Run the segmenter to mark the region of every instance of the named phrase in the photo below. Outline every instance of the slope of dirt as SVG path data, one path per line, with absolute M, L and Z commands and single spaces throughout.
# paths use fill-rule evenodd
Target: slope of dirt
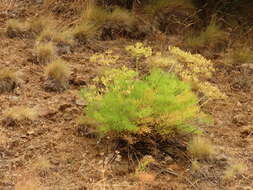
M 121 50 L 128 44 L 133 43 L 126 40 L 117 41 L 97 42 L 91 43 L 89 47 L 63 56 L 70 66 L 72 71 L 70 88 L 62 93 L 49 93 L 42 88 L 45 80 L 43 66 L 34 64 L 30 60 L 33 53 L 34 40 L 30 39 L 10 39 L 4 34 L 0 34 L 0 68 L 9 67 L 19 71 L 22 75 L 22 80 L 13 93 L 0 94 L 0 117 L 2 121 L 4 111 L 14 106 L 23 105 L 35 108 L 39 114 L 39 118 L 32 122 L 22 123 L 16 126 L 8 127 L 0 124 L 0 189 L 7 190 L 18 189 L 22 190 L 22 184 L 31 181 L 42 185 L 41 189 L 60 190 L 93 190 L 105 189 L 116 190 L 125 189 L 133 190 L 141 189 L 145 190 L 214 189 L 235 189 L 248 190 L 253 189 L 253 114 L 252 69 L 236 67 L 231 68 L 218 65 L 218 71 L 213 80 L 229 97 L 226 101 L 209 102 L 203 109 L 214 116 L 215 124 L 205 129 L 220 153 L 216 160 L 205 163 L 204 167 L 199 171 L 194 173 L 190 169 L 189 161 L 183 163 L 178 160 L 173 160 L 167 163 L 159 163 L 153 167 L 153 176 L 134 176 L 127 159 L 110 161 L 117 153 L 117 147 L 111 147 L 98 139 L 84 137 L 78 129 L 77 120 L 82 113 L 85 103 L 79 98 L 79 90 L 98 74 L 102 68 L 88 62 L 89 55 L 93 52 L 111 49 L 121 55 L 120 64 L 131 65 L 131 59 Z M 229 161 L 234 159 L 244 161 L 248 167 L 244 175 L 228 182 L 222 179 L 223 172 Z M 39 10 L 41 4 L 29 1 L 20 1 L 12 11 L 12 17 L 28 17 L 34 14 L 35 10 Z M 10 16 L 6 16 L 1 18 L 0 27 L 4 31 L 6 21 Z M 55 10 L 54 14 L 60 18 L 64 18 L 60 8 Z M 65 10 L 68 14 L 72 12 Z

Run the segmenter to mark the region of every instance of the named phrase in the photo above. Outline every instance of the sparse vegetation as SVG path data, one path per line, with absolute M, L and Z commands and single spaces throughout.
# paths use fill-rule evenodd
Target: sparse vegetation
M 231 165 L 225 170 L 224 175 L 224 179 L 228 179 L 227 180 L 231 179 L 236 176 L 239 175 L 243 174 L 246 170 L 247 168 L 245 164 L 246 163 L 240 162 L 235 163 L 237 162 L 233 163 L 231 163 Z
M 230 55 L 232 58 L 232 60 L 231 60 L 233 64 L 238 64 L 249 63 L 253 62 L 253 51 L 248 47 L 243 47 L 241 48 L 235 49 L 232 53 L 231 52 L 232 56 Z
M 4 68 L 0 70 L 0 93 L 9 92 L 13 91 L 17 85 L 18 79 L 17 73 L 13 71 L 12 70 L 7 68 Z
M 7 22 L 7 32 L 6 30 L 8 37 L 12 38 L 19 37 L 21 38 L 26 36 L 29 29 L 28 23 L 19 21 L 19 20 L 12 19 Z
M 37 111 L 35 109 L 23 106 L 16 106 L 18 107 L 13 107 L 8 110 L 4 113 L 4 117 L 7 118 L 8 118 L 15 121 L 32 120 L 33 120 L 37 119 L 38 115 Z
M 48 63 L 52 61 L 55 55 L 55 48 L 53 44 L 51 43 L 41 43 L 37 45 L 36 48 L 37 60 L 40 64 L 44 64 Z
M 193 34 L 190 35 L 186 40 L 186 45 L 191 48 L 202 48 L 207 47 L 214 48 L 222 44 L 224 45 L 224 42 L 226 42 L 228 36 L 226 32 L 225 31 L 221 29 L 221 27 L 217 24 L 215 19 L 213 19 L 210 23 L 206 28 L 206 29 L 200 32 L 199 35 Z
M 116 8 L 111 11 L 102 8 L 97 6 L 91 6 L 86 9 L 83 15 L 81 22 L 74 28 L 73 33 L 74 38 L 78 40 L 80 42 L 84 42 L 88 40 L 86 39 L 94 38 L 94 37 L 102 39 L 113 39 L 115 35 L 124 35 L 127 33 L 131 32 L 131 30 L 133 30 L 135 22 L 135 18 L 134 17 L 131 13 L 126 10 L 120 8 Z
M 189 142 L 188 146 L 188 150 L 190 153 L 194 158 L 203 159 L 211 158 L 214 154 L 215 153 L 215 149 L 213 145 L 212 145 L 210 141 L 203 137 L 197 136 L 196 137 L 192 137 L 194 138 Z
M 52 62 L 45 67 L 45 74 L 47 78 L 47 82 L 49 83 L 45 83 L 45 88 L 49 90 L 50 91 L 60 91 L 64 90 L 68 87 L 69 79 L 71 72 L 70 68 L 69 67 L 63 60 L 59 59 L 57 59 Z

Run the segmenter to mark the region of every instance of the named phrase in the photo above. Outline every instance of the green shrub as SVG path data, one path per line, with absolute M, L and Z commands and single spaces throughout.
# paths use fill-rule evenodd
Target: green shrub
M 124 68 L 122 69 L 114 69 L 106 73 L 104 77 L 95 79 L 95 85 L 94 85 L 87 89 L 81 89 L 81 95 L 89 103 L 85 110 L 88 117 L 97 122 L 98 130 L 103 133 L 123 134 L 127 133 L 143 135 L 144 134 L 168 136 L 166 135 L 175 135 L 179 133 L 192 133 L 199 132 L 198 128 L 190 124 L 192 120 L 196 118 L 199 112 L 198 100 L 188 84 L 177 79 L 174 75 L 157 70 L 153 70 L 150 74 L 142 79 L 138 79 L 138 72 Z M 105 86 L 101 90 L 95 86 Z

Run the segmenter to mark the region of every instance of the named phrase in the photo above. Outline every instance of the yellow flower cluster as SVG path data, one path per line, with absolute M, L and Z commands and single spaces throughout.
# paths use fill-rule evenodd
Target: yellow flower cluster
M 102 54 L 99 54 L 97 53 L 91 56 L 89 60 L 90 60 L 90 62 L 94 63 L 98 63 L 104 65 L 108 65 L 115 64 L 119 58 L 120 57 L 112 54 L 113 52 L 110 50 L 107 51 Z
M 130 54 L 138 59 L 142 57 L 148 57 L 152 55 L 152 49 L 149 47 L 143 47 L 145 46 L 141 43 L 139 42 L 134 45 L 130 45 L 125 48 Z
M 222 99 L 226 98 L 225 94 L 220 91 L 216 86 L 206 81 L 202 81 L 212 77 L 212 73 L 216 71 L 215 70 L 214 65 L 212 61 L 208 60 L 201 55 L 199 54 L 191 54 L 190 52 L 186 52 L 177 47 L 169 47 L 169 50 L 170 54 L 176 58 L 178 62 L 174 67 L 175 72 L 184 80 L 187 81 L 192 82 L 194 86 L 195 87 L 206 96 L 213 99 Z
M 148 61 L 148 64 L 152 67 L 161 67 L 161 68 L 175 65 L 178 61 L 172 56 L 162 55 L 162 53 L 161 52 L 157 52 L 154 56 L 149 57 L 147 61 Z
M 200 74 L 204 76 L 204 77 L 208 77 L 208 78 L 212 76 L 212 72 L 216 71 L 215 70 L 213 66 L 213 62 L 209 60 L 206 59 L 206 58 L 199 54 L 192 54 L 189 52 L 184 51 L 177 47 L 169 47 L 169 52 L 178 59 L 179 62 L 185 64 L 183 65 L 194 74 Z

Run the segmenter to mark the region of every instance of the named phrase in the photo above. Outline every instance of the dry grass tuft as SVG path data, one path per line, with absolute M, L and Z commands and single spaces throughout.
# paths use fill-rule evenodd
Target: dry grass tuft
M 115 8 L 114 10 L 110 11 L 107 10 L 103 8 L 96 6 L 87 6 L 82 16 L 81 21 L 73 30 L 72 33 L 75 39 L 76 39 L 80 42 L 85 42 L 87 39 L 96 37 L 100 37 L 103 39 L 103 35 L 108 35 L 112 37 L 112 32 L 114 35 L 118 34 L 130 32 L 133 28 L 135 24 L 135 17 L 127 10 L 119 8 Z
M 215 19 L 212 20 L 205 30 L 201 31 L 199 35 L 192 34 L 188 36 L 188 37 L 186 40 L 186 45 L 191 48 L 199 48 L 208 47 L 215 48 L 217 45 L 222 44 L 226 41 L 228 36 L 226 32 L 222 30 L 218 24 L 217 24 Z
M 45 67 L 45 74 L 47 78 L 47 80 L 45 83 L 45 89 L 49 91 L 62 91 L 66 89 L 67 89 L 68 85 L 69 78 L 71 73 L 71 71 L 69 67 L 63 60 L 59 59 L 57 59 Z
M 248 47 L 243 47 L 241 48 L 235 49 L 232 53 L 232 62 L 233 64 L 237 64 L 248 63 L 253 62 L 253 50 L 252 50 Z
M 196 158 L 203 159 L 209 158 L 215 154 L 215 150 L 214 147 L 209 140 L 208 140 L 203 137 L 196 136 L 189 142 L 188 146 L 188 150 L 191 154 L 192 156 Z
M 19 37 L 22 38 L 20 37 L 25 37 L 27 34 L 28 29 L 29 31 L 29 27 L 28 23 L 19 21 L 20 20 L 10 19 L 7 23 L 7 28 L 6 33 L 7 31 L 7 36 L 11 38 Z
M 228 180 L 238 175 L 242 174 L 246 171 L 247 167 L 245 163 L 241 162 L 235 163 L 236 162 L 232 163 L 231 164 L 225 171 L 224 174 L 224 179 L 227 179 Z
M 38 35 L 44 30 L 47 28 L 55 26 L 54 19 L 51 17 L 39 16 L 41 17 L 35 17 L 30 20 L 29 25 L 29 30 L 35 34 Z
M 23 106 L 16 106 L 18 107 L 13 107 L 8 110 L 5 112 L 4 113 L 4 117 L 7 118 L 8 118 L 15 121 L 32 120 L 32 121 L 37 119 L 38 115 L 37 111 L 35 109 Z
M 55 53 L 55 48 L 53 44 L 51 43 L 40 43 L 36 48 L 37 60 L 39 63 L 44 64 L 51 62 L 53 60 Z
M 54 61 L 53 62 L 46 66 L 45 71 L 46 76 L 49 78 L 55 79 L 59 81 L 63 82 L 69 79 L 71 73 L 70 69 L 66 63 L 64 63 L 64 61 L 60 59 L 58 59 Z
M 18 76 L 17 73 L 8 68 L 5 68 L 0 70 L 0 93 L 9 92 L 13 91 L 17 85 L 18 80 Z

